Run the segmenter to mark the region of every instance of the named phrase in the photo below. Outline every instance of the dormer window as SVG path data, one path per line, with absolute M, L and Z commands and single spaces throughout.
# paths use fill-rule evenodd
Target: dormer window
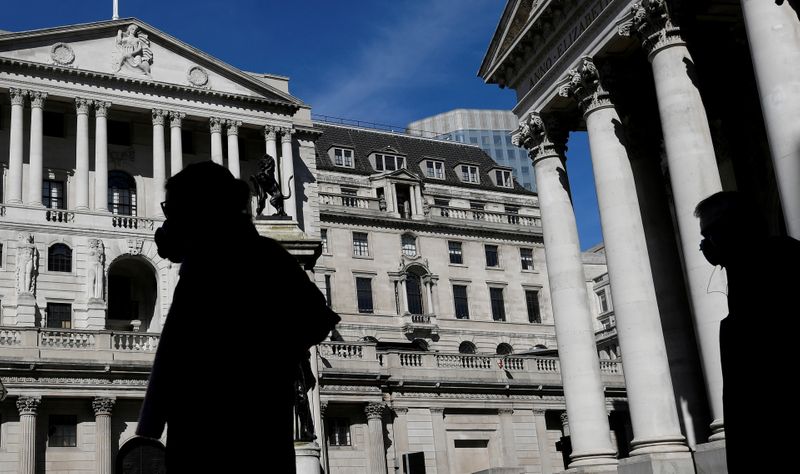
M 512 174 L 511 171 L 505 170 L 495 170 L 495 181 L 497 186 L 502 187 L 512 188 L 513 186 Z
M 425 163 L 425 171 L 428 178 L 440 179 L 444 179 L 444 165 L 442 161 L 427 160 Z
M 406 166 L 405 157 L 401 156 L 380 153 L 375 155 L 375 169 L 379 171 L 394 171 L 400 169 L 404 169 Z
M 333 153 L 334 160 L 334 164 L 337 166 L 353 168 L 354 167 L 353 156 L 353 150 L 341 148 L 334 148 Z
M 462 182 L 473 183 L 479 183 L 478 167 L 470 165 L 460 165 L 460 174 Z

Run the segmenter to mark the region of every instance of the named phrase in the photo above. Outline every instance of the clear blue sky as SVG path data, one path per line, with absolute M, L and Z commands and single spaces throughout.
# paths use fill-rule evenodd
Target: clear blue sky
M 511 109 L 515 103 L 514 93 L 483 82 L 475 75 L 501 14 L 505 2 L 501 0 L 226 0 L 120 0 L 120 17 L 136 17 L 232 65 L 245 70 L 290 76 L 290 92 L 312 106 L 313 113 L 401 126 L 420 118 L 457 108 Z M 6 2 L 0 24 L 2 30 L 18 31 L 111 19 L 112 0 L 28 0 Z M 568 165 L 582 247 L 587 248 L 602 240 L 585 133 L 571 135 Z

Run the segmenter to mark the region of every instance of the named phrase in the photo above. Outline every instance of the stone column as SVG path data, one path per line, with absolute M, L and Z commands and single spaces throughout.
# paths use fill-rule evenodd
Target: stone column
M 294 171 L 294 164 L 292 146 L 292 136 L 296 131 L 291 128 L 283 128 L 281 140 L 282 148 L 281 171 L 280 179 L 282 192 L 284 196 L 291 196 L 284 201 L 284 207 L 286 214 L 292 217 L 295 221 L 299 220 L 297 213 Z
M 97 397 L 93 400 L 92 405 L 96 418 L 96 470 L 97 474 L 112 474 L 112 446 L 111 415 L 115 402 L 115 398 L 103 397 Z
M 534 408 L 533 412 L 539 457 L 541 464 L 541 474 L 553 474 L 553 469 L 551 457 L 549 449 L 549 441 L 546 424 L 546 409 Z
M 602 84 L 597 70 L 591 58 L 583 58 L 577 69 L 568 71 L 566 84 L 560 90 L 560 95 L 578 100 L 587 127 L 609 275 L 620 345 L 625 357 L 625 379 L 635 439 L 631 442 L 632 456 L 657 452 L 688 452 L 678 418 L 664 339 L 633 173 L 625 142 L 622 121 Z
M 406 286 L 406 280 L 404 274 L 398 281 L 398 299 L 400 306 L 399 310 L 401 316 L 408 312 L 408 304 Z
M 688 287 L 713 419 L 711 440 L 724 439 L 722 401 L 722 379 L 719 343 L 719 322 L 727 313 L 726 295 L 707 292 L 707 284 L 713 269 L 698 249 L 701 236 L 697 219 L 693 216 L 694 208 L 702 199 L 722 190 L 706 114 L 699 91 L 692 79 L 694 64 L 679 29 L 671 20 L 666 0 L 651 0 L 633 5 L 632 18 L 619 29 L 622 35 L 638 34 L 642 41 L 652 66 L 677 221 Z
M 517 467 L 519 463 L 516 451 L 516 446 L 513 422 L 513 416 L 514 410 L 510 408 L 498 409 L 500 425 L 500 430 L 502 449 L 502 466 L 507 467 Z
M 431 275 L 430 278 L 431 285 L 432 303 L 432 314 L 438 314 L 439 305 L 438 288 L 438 276 Z
M 229 171 L 233 174 L 236 179 L 240 178 L 240 163 L 238 141 L 238 128 L 242 125 L 241 121 L 228 120 L 227 123 L 228 157 L 228 163 Z
M 211 158 L 213 162 L 218 164 L 223 165 L 223 152 L 221 136 L 222 126 L 223 120 L 212 116 L 209 120 L 211 139 Z
M 330 472 L 328 453 L 327 427 L 325 418 L 329 402 L 327 401 L 319 401 L 319 423 L 317 426 L 318 437 L 320 449 L 320 461 L 325 473 Z
M 431 281 L 429 277 L 425 277 L 423 281 L 426 291 L 427 314 L 434 314 L 433 299 L 433 286 Z
M 5 192 L 5 203 L 22 204 L 22 198 L 23 172 L 24 108 L 25 98 L 29 91 L 12 88 L 9 91 L 11 103 L 11 122 L 9 140 L 9 177 Z
M 402 455 L 409 452 L 408 435 L 408 407 L 394 407 L 393 409 L 395 416 L 393 423 L 393 432 L 394 438 L 393 440 L 395 452 L 395 472 L 401 474 L 403 473 L 402 466 L 403 466 Z
M 41 397 L 24 396 L 17 399 L 16 405 L 19 413 L 21 426 L 20 437 L 18 474 L 36 474 L 36 420 L 38 409 L 41 403 Z
M 371 402 L 366 405 L 365 410 L 368 422 L 368 464 L 370 473 L 381 474 L 386 474 L 387 463 L 384 442 L 382 418 L 385 408 L 384 403 L 378 402 Z
M 163 217 L 163 211 L 160 204 L 165 198 L 165 192 L 164 187 L 166 180 L 164 125 L 165 118 L 169 115 L 167 111 L 159 109 L 152 109 L 153 136 L 153 176 L 152 189 L 153 200 L 151 211 L 153 216 Z
M 77 122 L 76 133 L 76 150 L 75 187 L 75 209 L 80 210 L 89 210 L 89 112 L 93 102 L 87 99 L 75 98 L 76 106 Z
M 800 23 L 795 12 L 787 1 L 779 7 L 774 1 L 742 0 L 742 8 L 760 97 L 762 110 L 787 229 L 790 236 L 800 240 L 800 129 L 797 125 L 800 118 Z
M 95 135 L 95 167 L 94 182 L 95 186 L 94 199 L 94 210 L 102 212 L 108 212 L 108 155 L 107 124 L 106 119 L 108 110 L 111 106 L 111 102 L 95 101 L 96 130 Z
M 182 158 L 182 120 L 186 117 L 186 113 L 173 111 L 169 112 L 170 124 L 170 176 L 173 176 L 182 170 L 183 165 Z
M 267 125 L 264 132 L 265 138 L 266 150 L 266 154 L 270 156 L 277 161 L 277 150 L 276 143 L 277 133 L 280 128 L 275 126 Z
M 448 444 L 444 419 L 444 407 L 431 407 L 430 410 L 432 424 L 433 438 L 435 453 L 435 462 L 437 474 L 449 474 Z
M 424 215 L 424 203 L 420 187 L 420 184 L 413 187 L 414 199 L 416 203 L 416 213 L 421 219 Z
M 43 108 L 47 93 L 35 91 L 29 92 L 31 103 L 30 147 L 29 154 L 29 188 L 27 204 L 40 207 L 42 206 L 42 178 L 43 156 L 42 146 L 43 140 Z
M 520 128 L 514 135 L 514 144 L 528 149 L 533 161 L 539 197 L 546 258 L 565 399 L 575 431 L 572 441 L 572 451 L 570 467 L 616 465 L 616 451 L 612 445 L 594 333 L 593 318 L 587 293 L 575 218 L 569 194 L 564 154 L 567 132 L 558 130 L 553 120 L 546 126 L 540 114 L 532 113 L 520 123 Z

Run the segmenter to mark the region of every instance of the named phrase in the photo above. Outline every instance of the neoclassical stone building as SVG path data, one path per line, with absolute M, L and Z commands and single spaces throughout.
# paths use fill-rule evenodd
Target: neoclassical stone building
M 800 97 L 800 21 L 789 3 L 768 1 L 571 0 L 563 1 L 509 0 L 478 73 L 486 82 L 513 89 L 518 96 L 515 111 L 521 122 L 514 140 L 529 150 L 537 180 L 552 301 L 572 442 L 570 467 L 625 472 L 649 472 L 671 466 L 671 472 L 696 472 L 715 472 L 724 472 L 724 427 L 719 346 L 719 322 L 727 313 L 725 291 L 712 291 L 715 272 L 697 249 L 701 237 L 693 209 L 700 200 L 723 189 L 744 191 L 768 219 L 774 233 L 800 237 L 800 169 L 798 116 Z M 567 131 L 588 131 L 620 348 L 623 353 L 633 435 L 631 458 L 618 463 L 609 437 L 601 371 L 597 368 L 590 310 L 585 304 L 583 275 L 564 162 Z
M 511 169 L 496 164 L 476 146 L 310 122 L 310 107 L 288 93 L 288 78 L 240 71 L 134 18 L 0 35 L 0 163 L 4 164 L 0 210 L 0 380 L 9 394 L 0 405 L 0 472 L 112 472 L 112 464 L 122 460 L 135 470 L 137 459 L 120 459 L 119 451 L 132 437 L 152 360 L 178 275 L 178 267 L 159 258 L 151 236 L 162 221 L 163 181 L 189 163 L 213 159 L 244 179 L 253 174 L 262 154 L 277 156 L 289 220 L 256 220 L 259 231 L 281 241 L 309 272 L 343 320 L 337 332 L 314 352 L 314 368 L 320 380 L 310 399 L 319 445 L 298 445 L 303 472 L 357 473 L 404 472 L 401 455 L 415 453 L 430 473 L 463 473 L 502 466 L 512 472 L 549 473 L 563 470 L 569 431 L 553 321 L 554 317 L 538 197 L 511 180 Z M 608 429 L 623 456 L 630 436 L 620 355 L 614 344 L 613 314 L 601 250 L 584 253 L 581 281 L 602 355 L 593 359 L 601 375 Z M 199 343 L 213 350 L 215 337 L 235 337 L 268 345 L 271 334 L 254 335 L 251 324 L 221 324 Z M 215 416 L 232 416 L 222 380 L 203 380 L 216 388 L 209 406 Z

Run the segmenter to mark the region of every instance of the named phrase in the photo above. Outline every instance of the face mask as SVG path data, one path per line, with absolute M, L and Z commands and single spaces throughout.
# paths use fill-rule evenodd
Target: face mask
M 700 249 L 707 261 L 711 264 L 715 266 L 719 265 L 724 266 L 722 263 L 721 258 L 720 252 L 716 245 L 712 241 L 705 237 L 700 243 Z
M 158 256 L 168 259 L 174 263 L 181 263 L 184 259 L 184 255 L 182 250 L 174 235 L 169 232 L 169 222 L 167 219 L 163 225 L 156 230 L 154 238 L 157 248 Z

